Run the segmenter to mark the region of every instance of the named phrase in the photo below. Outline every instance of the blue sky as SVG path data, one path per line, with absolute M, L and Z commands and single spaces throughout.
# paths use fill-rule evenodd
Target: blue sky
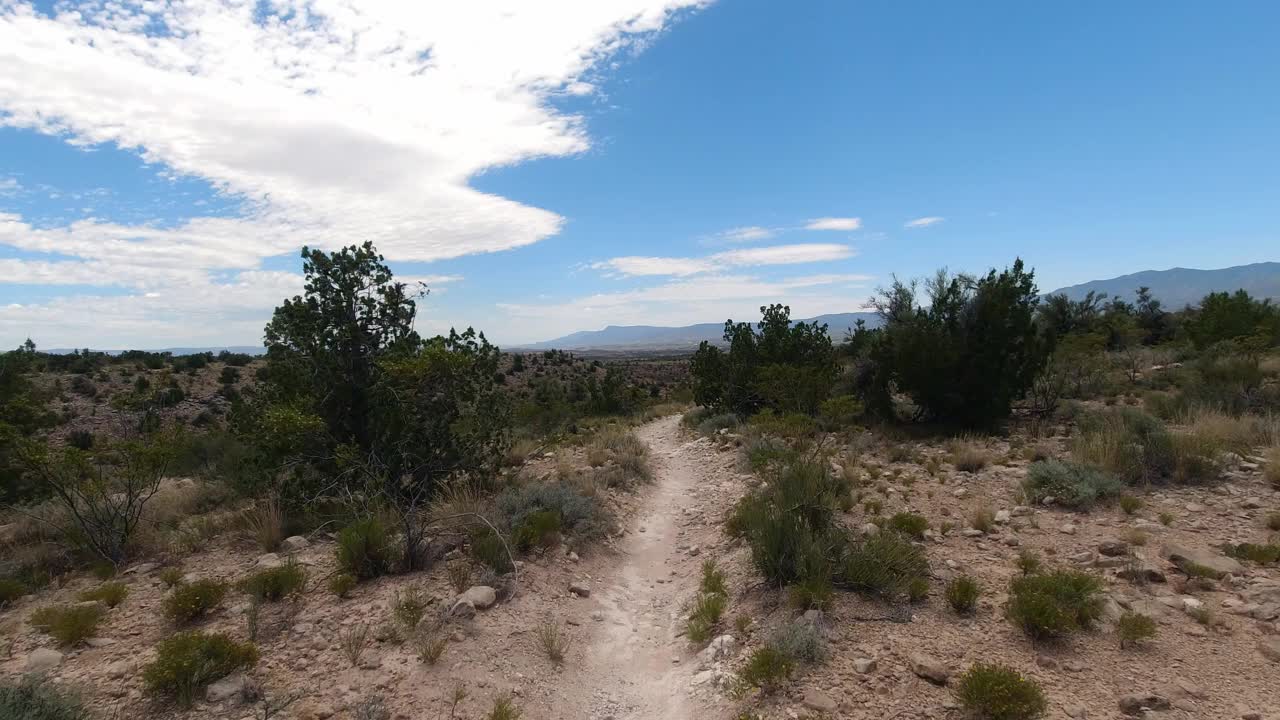
M 1280 96 L 1278 92 L 1280 7 L 1272 3 L 895 3 L 654 0 L 446 3 L 323 3 L 324 16 L 284 1 L 278 17 L 213 2 L 173 2 L 161 10 L 91 3 L 51 6 L 0 0 L 0 343 L 13 346 L 29 335 L 43 346 L 150 347 L 257 343 L 273 306 L 300 287 L 298 248 L 374 240 L 400 275 L 429 282 L 419 324 L 427 333 L 472 324 L 503 344 L 534 341 L 609 324 L 680 324 L 750 318 L 764 302 L 789 302 L 798 316 L 854 310 L 889 277 L 1003 266 L 1019 255 L 1035 266 L 1042 290 L 1147 269 L 1213 267 L 1280 259 Z

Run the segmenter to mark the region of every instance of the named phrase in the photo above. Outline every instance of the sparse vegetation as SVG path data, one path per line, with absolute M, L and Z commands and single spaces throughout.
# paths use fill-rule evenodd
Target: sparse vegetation
M 180 584 L 183 580 L 184 574 L 181 568 L 170 566 L 161 569 L 157 575 L 166 588 L 173 588 Z
M 77 696 L 37 675 L 27 675 L 21 678 L 0 680 L 0 718 L 16 720 L 92 720 L 93 716 Z
M 1122 485 L 1118 479 L 1098 469 L 1076 463 L 1048 460 L 1033 463 L 1028 469 L 1027 477 L 1023 485 L 1023 491 L 1030 503 L 1040 504 L 1050 497 L 1057 503 L 1076 510 L 1087 511 L 1097 503 L 1119 495 Z
M 369 636 L 369 626 L 363 623 L 357 623 L 341 629 L 338 634 L 339 646 L 352 667 L 357 667 L 360 663 L 364 651 L 368 644 Z
M 571 639 L 568 633 L 560 623 L 549 618 L 539 623 L 535 631 L 535 635 L 538 647 L 547 658 L 557 665 L 563 663 L 571 643 Z
M 997 664 L 977 663 L 959 677 L 955 697 L 968 715 L 979 720 L 1033 720 L 1046 716 L 1048 704 L 1038 684 L 1009 667 Z
M 518 720 L 521 716 L 522 712 L 508 696 L 495 699 L 492 708 L 486 718 L 486 720 Z
M 358 582 L 354 575 L 347 573 L 339 573 L 332 576 L 328 582 L 328 588 L 331 593 L 339 598 L 347 598 Z
M 128 586 L 121 582 L 106 582 L 96 588 L 79 593 L 77 597 L 81 601 L 97 601 L 109 608 L 115 608 L 125 600 L 129 593 Z
M 770 645 L 766 645 L 753 651 L 739 674 L 740 682 L 749 687 L 758 688 L 765 694 L 771 694 L 777 691 L 791 676 L 794 670 L 795 662 L 789 655 Z
M 394 564 L 394 552 L 389 534 L 382 522 L 375 517 L 368 517 L 351 524 L 343 529 L 338 536 L 337 558 L 339 567 L 345 572 L 361 580 L 367 580 L 384 575 L 391 571 Z
M 143 678 L 148 691 L 154 695 L 171 698 L 181 707 L 190 707 L 198 693 L 211 683 L 234 672 L 253 667 L 258 659 L 258 653 L 254 645 L 238 643 L 224 634 L 209 634 L 193 631 L 180 633 L 161 642 L 157 648 L 156 658 L 143 670 Z
M 929 528 L 928 520 L 922 516 L 908 512 L 900 512 L 891 516 L 887 524 L 890 529 L 916 539 L 923 539 L 925 531 Z

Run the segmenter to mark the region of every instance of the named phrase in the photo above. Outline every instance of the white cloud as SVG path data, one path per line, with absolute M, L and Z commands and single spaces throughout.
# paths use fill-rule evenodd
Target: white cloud
M 556 96 L 590 94 L 612 55 L 642 46 L 680 11 L 709 0 L 595 0 L 435 2 L 328 0 L 183 0 L 132 3 L 90 0 L 49 17 L 22 0 L 0 0 L 0 124 L 55 135 L 84 148 L 109 143 L 138 153 L 170 174 L 202 178 L 249 209 L 239 217 L 196 217 L 166 228 L 88 220 L 62 227 L 35 229 L 23 217 L 0 215 L 0 242 L 24 250 L 78 258 L 80 266 L 60 262 L 13 267 L 31 277 L 100 278 L 99 284 L 172 287 L 206 271 L 252 271 L 267 257 L 296 250 L 303 242 L 327 249 L 371 239 L 390 260 L 427 261 L 517 248 L 557 233 L 564 220 L 554 212 L 476 190 L 468 184 L 478 173 L 536 158 L 580 154 L 592 145 L 582 118 L 551 106 Z M 98 313 L 139 309 L 116 302 L 98 309 Z
M 944 218 L 935 216 L 927 216 L 910 220 L 903 225 L 907 228 L 921 228 L 931 226 L 943 222 Z
M 771 238 L 776 235 L 776 230 L 771 229 L 758 226 L 748 226 L 744 227 L 734 228 L 718 233 L 715 238 L 729 242 L 748 242 L 762 240 Z
M 14 178 L 11 177 L 7 178 L 0 178 L 0 197 L 11 196 L 18 194 L 22 189 L 22 185 Z
M 812 219 L 805 224 L 805 230 L 820 231 L 853 231 L 858 230 L 861 226 L 861 219 L 856 217 L 824 217 Z
M 729 267 L 785 265 L 832 261 L 850 258 L 856 253 L 850 246 L 838 244 L 811 243 L 749 248 L 721 252 L 702 258 L 627 256 L 594 263 L 590 267 L 626 276 L 674 276 L 679 277 L 709 273 Z
M 606 324 L 682 325 L 717 321 L 725 318 L 758 319 L 759 306 L 773 302 L 783 302 L 792 307 L 792 317 L 802 318 L 832 312 L 864 310 L 869 293 L 866 286 L 874 277 L 858 274 L 824 274 L 769 280 L 743 275 L 718 275 L 674 280 L 655 286 L 634 290 L 590 295 L 562 303 L 533 304 L 509 303 L 499 305 L 511 318 L 506 328 L 500 326 L 509 342 L 534 342 L 586 328 L 599 328 Z

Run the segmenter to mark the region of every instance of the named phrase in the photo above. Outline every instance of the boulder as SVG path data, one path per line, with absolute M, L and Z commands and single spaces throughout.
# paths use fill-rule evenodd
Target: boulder
M 1258 650 L 1264 657 L 1273 662 L 1280 663 L 1280 636 L 1270 636 L 1262 639 L 1258 645 Z
M 255 562 L 255 567 L 261 570 L 278 568 L 283 566 L 284 562 L 277 553 L 267 553 L 258 557 Z
M 1128 548 L 1128 544 L 1124 541 L 1112 538 L 1113 539 L 1105 539 L 1098 544 L 1098 551 L 1101 555 L 1109 557 L 1121 557 L 1127 554 Z
M 1128 715 L 1141 715 L 1147 710 L 1166 710 L 1170 708 L 1170 702 L 1168 698 L 1153 692 L 1141 692 L 1137 693 L 1126 694 L 1119 699 L 1118 705 L 1121 712 Z
M 487 586 L 473 586 L 459 596 L 458 600 L 464 600 L 468 601 L 477 609 L 483 610 L 492 607 L 496 602 L 497 598 L 497 594 L 494 588 Z
M 579 597 L 586 598 L 590 596 L 590 589 L 584 582 L 574 582 L 569 585 L 569 592 Z
M 236 703 L 253 700 L 254 693 L 251 682 L 247 676 L 242 673 L 233 673 L 209 685 L 206 690 L 206 700 L 211 703 L 220 703 L 228 700 Z
M 830 697 L 819 690 L 814 689 L 810 689 L 805 691 L 802 702 L 805 708 L 824 714 L 830 714 L 835 712 L 837 708 L 837 703 Z
M 281 543 L 281 550 L 287 553 L 295 553 L 305 549 L 310 546 L 310 541 L 305 537 L 299 535 L 295 535 L 284 539 Z
M 38 648 L 28 655 L 25 666 L 25 669 L 29 672 L 44 672 L 52 669 L 60 665 L 64 657 L 62 653 L 48 648 Z
M 471 618 L 476 615 L 476 606 L 469 600 L 462 597 L 455 601 L 450 610 L 450 615 L 454 617 L 465 619 Z
M 937 685 L 945 685 L 950 677 L 950 670 L 948 666 L 929 655 L 921 653 L 915 653 L 910 656 L 909 663 L 911 671 L 919 677 Z
M 861 674 L 867 674 L 876 670 L 877 666 L 876 660 L 872 658 L 856 658 L 853 664 L 855 671 Z
M 1243 575 L 1245 571 L 1243 566 L 1235 560 L 1219 553 L 1212 551 L 1176 545 L 1167 545 L 1163 550 L 1163 555 L 1185 572 L 1187 567 L 1193 565 L 1205 568 L 1211 572 L 1214 577 L 1219 579 L 1226 575 Z

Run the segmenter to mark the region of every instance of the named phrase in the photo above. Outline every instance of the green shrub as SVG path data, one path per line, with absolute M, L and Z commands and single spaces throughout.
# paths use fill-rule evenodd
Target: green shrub
M 98 601 L 111 608 L 118 606 L 127 596 L 130 590 L 123 582 L 107 582 L 96 588 L 79 593 L 77 598 L 81 601 Z
M 772 437 L 760 435 L 755 435 L 746 442 L 746 452 L 748 463 L 752 470 L 760 472 L 775 464 L 783 464 L 794 462 L 798 457 L 797 451 L 784 440 Z
M 19 580 L 8 578 L 0 578 L 0 607 L 6 606 L 26 595 L 29 591 L 26 585 Z
M 998 664 L 976 663 L 959 678 L 956 693 L 957 700 L 969 716 L 981 720 L 1032 720 L 1043 717 L 1047 712 L 1048 704 L 1039 686 L 1034 680 L 1025 677 L 1013 669 Z
M 908 512 L 898 512 L 889 519 L 888 528 L 916 539 L 923 539 L 924 533 L 929 527 L 928 520 L 922 516 Z
M 143 678 L 148 691 L 154 695 L 172 698 L 182 707 L 189 707 L 199 692 L 211 683 L 234 672 L 254 667 L 258 659 L 258 652 L 252 644 L 237 643 L 228 636 L 220 633 L 209 634 L 193 631 L 176 634 L 158 644 L 156 659 L 143 669 Z
M 921 603 L 927 600 L 929 592 L 929 583 L 927 579 L 923 577 L 914 577 L 908 581 L 906 593 L 908 602 L 915 604 Z
M 1237 559 L 1249 561 L 1261 565 L 1271 565 L 1280 562 L 1280 544 L 1266 544 L 1242 543 L 1234 545 L 1228 545 L 1223 548 L 1226 554 Z
M 987 466 L 990 462 L 990 455 L 985 447 L 977 442 L 961 440 L 955 440 L 950 443 L 950 460 L 957 470 L 962 472 L 975 473 Z
M 470 535 L 469 546 L 471 555 L 477 562 L 499 574 L 511 572 L 514 567 L 502 537 L 488 526 L 474 528 Z
M 863 413 L 864 409 L 862 402 L 853 395 L 842 395 L 823 401 L 819 407 L 819 420 L 823 427 L 830 431 L 838 430 L 853 425 Z
M 513 531 L 513 539 L 517 549 L 526 553 L 536 547 L 548 548 L 553 546 L 559 541 L 562 522 L 559 513 L 553 510 L 543 510 L 525 516 L 520 525 L 516 526 Z
M 1077 510 L 1088 510 L 1098 502 L 1118 495 L 1123 487 L 1119 479 L 1095 468 L 1076 463 L 1049 460 L 1032 463 L 1028 469 L 1027 477 L 1023 484 L 1024 493 L 1029 503 L 1038 504 L 1048 497 L 1053 497 L 1058 504 Z
M 1081 417 L 1080 432 L 1072 441 L 1071 450 L 1076 459 L 1099 467 L 1118 476 L 1123 482 L 1132 485 L 1172 482 L 1182 484 L 1202 483 L 1220 477 L 1221 468 L 1218 457 L 1223 444 L 1210 432 L 1170 433 L 1158 419 L 1133 408 L 1120 409 Z
M 913 582 L 926 579 L 928 574 L 928 564 L 923 551 L 901 535 L 883 532 L 846 545 L 842 556 L 836 564 L 834 585 L 873 596 L 888 597 L 908 593 Z
M 708 559 L 703 562 L 701 569 L 702 574 L 700 582 L 700 589 L 702 593 L 711 594 L 728 595 L 726 580 L 724 573 L 719 570 L 714 560 Z
M 1056 570 L 1047 573 L 1035 574 L 1016 578 L 1011 582 L 1008 610 L 1009 618 L 1032 638 L 1038 640 L 1052 640 L 1062 638 L 1082 629 L 1088 629 L 1101 616 L 1102 602 L 1100 597 L 1101 583 L 1095 576 L 1082 572 L 1067 570 Z
M 182 582 L 184 574 L 180 568 L 171 566 L 161 569 L 158 574 L 158 577 L 166 587 L 173 588 Z
M 1274 513 L 1269 513 L 1265 519 L 1264 524 L 1267 529 L 1274 532 L 1280 532 L 1280 512 L 1272 512 Z M 0 601 L 2 601 L 2 597 L 0 597 Z
M 696 597 L 687 619 L 685 628 L 686 634 L 690 641 L 697 644 L 701 644 L 711 640 L 714 630 L 718 627 L 727 605 L 727 599 L 725 595 L 718 593 L 707 593 L 703 592 Z
M 389 573 L 394 565 L 395 554 L 390 536 L 382 522 L 377 517 L 369 517 L 357 521 L 343 529 L 338 536 L 337 559 L 340 568 L 360 580 L 372 579 Z
M 781 687 L 784 682 L 789 680 L 794 670 L 794 659 L 776 648 L 766 645 L 754 651 L 738 675 L 740 680 L 745 686 L 759 688 L 764 694 L 771 694 Z
M 103 608 L 99 605 L 86 605 L 67 605 L 49 606 L 37 609 L 31 616 L 30 621 L 33 626 L 54 638 L 60 646 L 68 647 L 77 645 L 94 636 L 96 629 L 104 614 Z
M 1038 554 L 1033 550 L 1029 548 L 1024 548 L 1019 551 L 1015 564 L 1023 576 L 1033 575 L 1039 573 L 1042 567 L 1042 563 Z
M 1141 499 L 1133 495 L 1125 494 L 1120 496 L 1119 502 L 1120 507 L 1125 514 L 1132 515 L 1142 508 L 1143 504 Z
M 355 576 L 348 573 L 340 573 L 331 577 L 328 582 L 328 589 L 334 595 L 340 598 L 347 598 L 358 582 Z
M 530 528 L 524 531 L 536 540 L 540 534 L 550 536 L 551 513 L 556 516 L 560 527 L 555 532 L 586 539 L 602 538 L 612 528 L 608 514 L 599 506 L 596 498 L 583 494 L 570 485 L 554 483 L 532 483 L 523 486 L 507 488 L 495 499 L 499 525 L 516 533 L 521 532 L 521 528 Z
M 92 715 L 79 698 L 52 684 L 37 675 L 28 675 L 18 679 L 0 679 L 0 718 L 7 720 L 91 720 Z
M 945 593 L 948 604 L 957 612 L 963 614 L 969 614 L 976 608 L 977 600 L 980 594 L 980 587 L 975 579 L 965 574 L 954 578 L 948 583 Z
M 824 574 L 804 578 L 793 585 L 789 589 L 789 598 L 792 605 L 800 610 L 819 609 L 828 609 L 833 599 L 833 590 L 831 578 Z
M 970 518 L 970 527 L 983 533 L 991 533 L 995 528 L 995 513 L 988 507 L 980 507 L 973 512 Z
M 502 697 L 496 699 L 489 713 L 486 717 L 486 720 L 519 720 L 523 712 L 513 703 L 510 697 Z
M 1122 615 L 1116 622 L 1116 631 L 1119 638 L 1120 645 L 1122 649 L 1139 643 L 1156 635 L 1156 624 L 1150 617 L 1137 613 L 1129 612 Z
M 429 608 L 429 600 L 419 587 L 411 585 L 395 593 L 395 601 L 393 605 L 393 616 L 397 623 L 405 630 L 410 632 L 416 629 Z
M 220 581 L 205 579 L 175 587 L 163 601 L 164 614 L 173 621 L 181 623 L 192 622 L 203 617 L 220 605 L 227 591 L 227 585 Z
M 817 432 L 817 423 L 809 415 L 801 413 L 776 413 L 769 409 L 765 409 L 751 418 L 751 426 L 764 434 L 791 439 L 809 437 Z
M 291 561 L 278 567 L 261 570 L 242 580 L 237 586 L 240 590 L 259 600 L 274 602 L 303 590 L 306 580 L 306 573 L 302 566 Z

